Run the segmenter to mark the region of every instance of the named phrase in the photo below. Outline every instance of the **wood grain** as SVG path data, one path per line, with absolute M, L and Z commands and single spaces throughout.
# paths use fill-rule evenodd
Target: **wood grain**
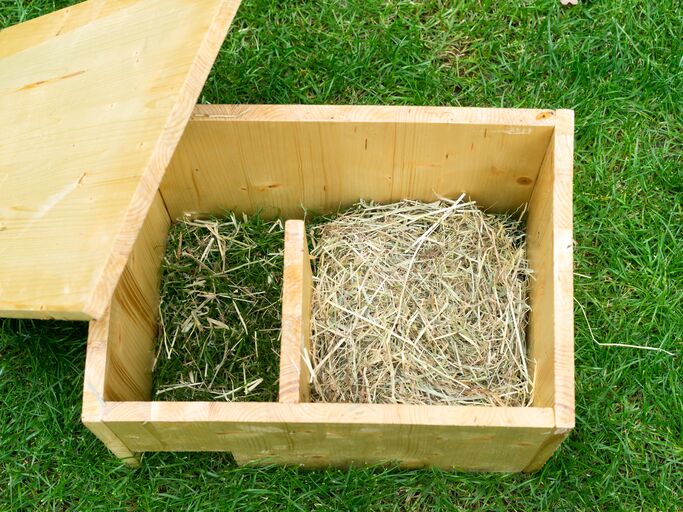
M 0 124 L 3 128 L 0 144 L 0 316 L 81 319 L 99 318 L 107 307 L 137 235 L 240 0 L 92 0 L 0 32 Z
M 177 402 L 111 402 L 106 404 L 103 422 L 132 449 L 140 451 L 232 451 L 238 459 L 262 463 L 273 462 L 311 467 L 400 462 L 403 467 L 435 466 L 450 469 L 485 471 L 520 471 L 526 468 L 553 429 L 553 411 L 548 408 L 513 408 L 392 405 L 320 404 Z
M 540 470 L 549 459 L 557 450 L 560 445 L 569 434 L 571 429 L 556 428 L 551 435 L 548 436 L 540 446 L 536 454 L 531 461 L 522 471 L 526 473 L 531 473 Z
M 228 209 L 250 213 L 260 210 L 271 215 L 299 218 L 303 215 L 302 204 L 310 210 L 321 213 L 343 207 L 362 198 L 388 202 L 406 198 L 433 200 L 436 194 L 454 197 L 465 191 L 483 207 L 498 211 L 514 209 L 528 200 L 552 133 L 555 120 L 553 111 L 504 109 L 475 109 L 428 107 L 258 105 L 198 105 L 178 146 L 161 187 L 163 197 L 173 219 L 186 212 L 207 213 Z
M 554 356 L 555 364 L 555 399 L 554 403 L 556 427 L 563 432 L 575 427 L 575 382 L 574 347 L 573 257 L 573 165 L 574 143 L 574 112 L 570 110 L 558 110 L 554 142 L 554 169 L 555 181 L 553 218 L 554 222 L 554 243 L 553 262 L 555 270 L 554 302 L 555 306 Z
M 310 353 L 310 327 L 312 276 L 304 223 L 300 220 L 290 220 L 285 223 L 284 268 L 283 275 L 282 318 L 279 389 L 279 402 L 298 403 L 310 401 L 309 371 L 303 360 L 304 354 Z
M 102 419 L 102 414 L 105 406 L 104 393 L 105 372 L 107 361 L 107 348 L 109 333 L 107 313 L 99 322 L 91 322 L 89 329 L 86 359 L 81 420 L 86 427 L 117 457 L 132 467 L 139 465 L 140 460 L 138 456 L 130 450 L 123 441 L 109 429 Z
M 158 192 L 115 291 L 108 313 L 107 319 L 109 332 L 104 394 L 104 400 L 151 400 L 152 369 L 158 328 L 159 306 L 160 268 L 166 245 L 170 223 L 168 215 Z
M 534 370 L 534 406 L 554 407 L 556 416 L 556 426 L 560 429 L 572 429 L 574 424 L 573 296 L 573 278 L 572 187 L 573 135 L 573 111 L 557 111 L 557 126 L 539 174 L 539 178 L 531 198 L 527 223 L 527 236 L 528 258 L 533 274 L 529 295 L 532 308 L 528 333 L 531 357 Z

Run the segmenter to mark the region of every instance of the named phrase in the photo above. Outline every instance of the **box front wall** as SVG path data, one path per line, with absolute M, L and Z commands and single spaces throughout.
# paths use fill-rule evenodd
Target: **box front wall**
M 186 212 L 205 213 L 231 210 L 251 213 L 261 210 L 267 214 L 301 218 L 305 208 L 318 214 L 349 205 L 362 198 L 382 202 L 390 202 L 408 198 L 431 201 L 438 195 L 454 197 L 465 191 L 483 207 L 496 211 L 515 210 L 528 201 L 553 130 L 553 113 L 545 111 L 504 109 L 468 109 L 425 107 L 359 107 L 327 106 L 209 105 L 197 107 L 171 162 L 160 189 L 173 219 Z
M 407 467 L 433 466 L 478 471 L 522 471 L 531 464 L 552 432 L 553 413 L 551 409 L 417 406 L 334 404 L 205 403 L 158 402 L 154 403 L 108 403 L 103 422 L 133 451 L 231 451 L 239 461 L 274 462 L 310 466 L 387 463 L 398 462 Z

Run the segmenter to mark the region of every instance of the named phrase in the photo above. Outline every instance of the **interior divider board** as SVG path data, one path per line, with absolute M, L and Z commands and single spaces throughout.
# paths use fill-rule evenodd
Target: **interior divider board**
M 237 402 L 233 403 L 199 402 L 106 402 L 102 419 L 110 430 L 134 451 L 231 451 L 238 459 L 262 463 L 302 464 L 311 467 L 329 465 L 343 466 L 353 463 L 385 463 L 399 460 L 405 467 L 430 465 L 473 470 L 522 471 L 535 459 L 539 449 L 553 433 L 554 414 L 552 408 L 517 408 L 501 407 L 308 403 L 302 404 Z
M 290 220 L 285 223 L 284 261 L 283 280 L 281 344 L 280 359 L 279 401 L 289 403 L 309 402 L 310 398 L 309 370 L 304 360 L 310 352 L 310 325 L 312 282 L 312 275 L 304 222 L 300 220 Z
M 160 187 L 172 218 L 187 213 L 218 213 L 225 210 L 252 213 L 261 209 L 267 214 L 299 218 L 303 216 L 302 203 L 311 211 L 322 213 L 352 204 L 361 198 L 390 203 L 407 197 L 431 201 L 436 193 L 453 198 L 465 191 L 483 207 L 496 211 L 510 210 L 529 200 L 556 121 L 554 111 L 519 109 L 457 109 L 438 107 L 257 105 L 197 105 Z

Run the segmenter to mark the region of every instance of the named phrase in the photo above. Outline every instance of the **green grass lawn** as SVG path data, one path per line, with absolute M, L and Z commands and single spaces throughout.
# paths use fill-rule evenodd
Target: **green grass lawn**
M 573 108 L 576 112 L 575 190 L 576 298 L 587 313 L 576 307 L 576 429 L 541 471 L 532 475 L 463 474 L 428 470 L 369 469 L 310 471 L 282 468 L 237 468 L 223 454 L 148 454 L 137 471 L 124 468 L 79 422 L 86 335 L 84 323 L 0 321 L 0 510 L 98 509 L 395 510 L 469 509 L 502 510 L 683 510 L 683 384 L 681 365 L 683 330 L 683 10 L 679 0 L 582 0 L 580 7 L 562 8 L 558 0 L 480 1 L 434 0 L 245 0 L 201 97 L 201 102 L 414 104 L 554 108 Z M 28 19 L 74 2 L 43 0 L 0 0 L 0 28 Z M 658 347 L 674 353 L 599 346 L 590 338 L 589 323 L 597 341 Z

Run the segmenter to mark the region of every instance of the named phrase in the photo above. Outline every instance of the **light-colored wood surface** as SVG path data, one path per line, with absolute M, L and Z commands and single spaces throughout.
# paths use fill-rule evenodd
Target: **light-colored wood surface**
M 160 276 L 160 268 L 164 253 L 170 223 L 168 215 L 159 194 L 157 194 L 114 294 L 107 318 L 109 332 L 104 394 L 104 399 L 117 401 L 132 400 L 151 400 L 152 371 L 156 338 L 158 330 Z
M 547 150 L 529 206 L 526 229 L 527 245 L 527 257 L 532 273 L 529 289 L 529 297 L 531 309 L 527 331 L 527 339 L 530 362 L 529 368 L 534 381 L 533 400 L 534 406 L 553 407 L 554 403 L 554 316 L 555 305 L 553 299 L 554 290 L 552 257 L 553 253 L 553 228 L 552 209 L 553 187 L 554 137 Z
M 304 355 L 310 353 L 310 325 L 312 276 L 304 223 L 300 220 L 289 220 L 285 224 L 284 266 L 283 277 L 282 318 L 279 387 L 279 402 L 294 403 L 308 402 L 310 397 L 309 371 L 303 359 Z
M 554 223 L 554 244 L 553 259 L 555 270 L 554 300 L 555 306 L 554 349 L 555 371 L 555 398 L 554 405 L 556 426 L 558 430 L 567 431 L 575 427 L 575 386 L 574 341 L 573 262 L 573 164 L 574 142 L 574 112 L 570 110 L 558 110 L 554 140 L 554 174 L 555 178 L 553 215 Z
M 454 197 L 465 191 L 484 207 L 499 211 L 513 209 L 529 199 L 555 123 L 554 111 L 425 107 L 258 105 L 198 105 L 179 144 L 162 184 L 162 194 L 173 219 L 185 212 L 219 212 L 225 209 L 250 213 L 260 209 L 269 214 L 299 218 L 303 216 L 302 204 L 312 211 L 323 212 L 353 203 L 361 198 L 387 202 L 408 198 L 433 200 L 436 194 Z
M 150 346 L 149 321 L 136 328 L 121 321 L 118 341 L 108 323 L 115 315 L 104 316 L 105 322 L 92 322 L 85 384 L 102 390 L 101 395 L 84 398 L 84 410 L 94 410 L 87 423 L 121 458 L 142 451 L 231 450 L 239 462 L 302 464 L 311 467 L 397 461 L 407 467 L 434 466 L 472 470 L 507 471 L 535 471 L 545 463 L 574 425 L 571 217 L 571 171 L 573 131 L 571 112 L 558 111 L 552 115 L 539 111 L 534 129 L 543 132 L 527 139 L 529 154 L 536 154 L 539 136 L 548 137 L 534 168 L 527 169 L 531 182 L 502 178 L 486 186 L 497 194 L 517 194 L 518 203 L 509 203 L 513 209 L 530 199 L 527 229 L 530 263 L 536 276 L 531 289 L 532 315 L 529 336 L 535 375 L 534 408 L 454 407 L 294 403 L 306 401 L 307 384 L 300 357 L 306 334 L 305 301 L 306 262 L 304 228 L 300 221 L 286 224 L 285 282 L 300 285 L 283 291 L 283 352 L 295 355 L 281 358 L 281 403 L 146 402 L 150 376 L 135 361 L 145 359 L 137 345 Z M 270 155 L 265 159 L 292 158 L 291 150 L 298 154 L 302 187 L 283 185 L 278 197 L 268 195 L 282 186 L 276 181 L 243 203 L 246 210 L 278 201 L 270 206 L 293 209 L 318 197 L 308 190 L 307 180 L 317 180 L 313 166 L 325 161 L 319 155 L 331 131 L 353 138 L 353 127 L 346 126 L 349 115 L 358 131 L 387 129 L 377 117 L 397 115 L 393 108 L 329 107 L 336 117 L 322 122 L 319 107 L 286 107 L 242 106 L 238 116 L 256 116 L 248 122 L 235 121 L 234 139 L 223 139 L 225 129 L 234 119 L 194 121 L 189 125 L 217 123 L 207 130 L 213 145 L 199 147 L 213 152 L 212 182 L 198 176 L 199 171 L 185 168 L 194 191 L 206 190 L 214 207 L 230 205 L 218 196 L 235 197 L 237 187 L 248 178 L 252 184 L 261 179 L 269 166 L 254 166 L 246 177 L 240 164 L 220 159 L 245 145 Z M 516 121 L 515 113 L 470 109 L 456 113 L 437 109 L 429 114 L 446 126 L 457 117 L 460 128 L 472 124 L 475 132 L 483 121 L 494 125 L 493 115 L 501 117 L 507 137 L 501 139 L 497 150 L 504 153 L 512 145 L 514 155 L 520 155 L 519 140 L 529 135 L 526 117 Z M 334 194 L 355 201 L 350 191 L 360 186 L 362 166 L 341 167 L 321 178 L 342 187 Z M 163 198 L 172 213 L 191 211 L 204 200 L 179 188 Z M 118 384 L 108 386 L 94 378 L 102 357 L 131 372 L 106 371 Z M 325 154 L 349 163 L 354 152 L 340 146 Z M 288 131 L 300 134 L 292 139 L 295 149 L 280 146 Z M 132 312 L 149 310 L 149 306 L 138 307 L 134 301 L 123 299 Z M 392 159 L 397 142 L 387 139 L 384 148 Z M 295 115 L 303 118 L 303 127 L 289 120 Z M 229 111 L 236 107 L 216 106 L 208 110 Z M 271 108 L 285 119 L 274 123 Z M 119 288 L 127 291 L 130 284 L 124 277 Z M 266 141 L 266 149 L 258 149 L 257 140 Z M 136 273 L 153 271 L 132 265 Z M 483 170 L 482 179 L 491 180 L 490 172 Z M 246 161 L 257 157 L 252 154 L 238 157 Z M 148 230 L 140 239 L 157 236 Z M 372 174 L 368 176 L 369 187 L 375 187 Z M 419 184 L 408 192 L 420 194 Z M 118 347 L 115 354 L 106 346 Z
M 170 221 L 161 197 L 157 193 L 135 244 L 109 307 L 101 319 L 90 322 L 84 382 L 84 392 L 82 420 L 116 455 L 130 464 L 135 464 L 137 459 L 124 443 L 103 424 L 101 416 L 105 402 L 112 400 L 151 400 L 152 370 L 157 329 L 161 261 L 163 257 Z
M 521 471 L 528 466 L 553 430 L 553 410 L 548 408 L 442 407 L 438 406 L 325 404 L 166 402 L 146 403 L 142 402 L 110 403 L 106 405 L 103 421 L 120 438 L 135 451 L 172 451 L 179 450 L 202 451 L 232 451 L 238 459 L 264 463 L 274 462 L 312 467 L 399 461 L 405 467 L 431 466 L 483 471 Z
M 531 308 L 529 331 L 530 356 L 533 362 L 534 374 L 534 405 L 555 408 L 557 428 L 569 430 L 574 427 L 574 364 L 573 341 L 573 256 L 572 211 L 573 111 L 557 111 L 557 126 L 539 174 L 539 178 L 531 198 L 527 223 L 527 242 L 529 263 L 533 271 L 530 293 Z
M 106 309 L 147 211 L 240 1 L 232 0 L 91 0 L 0 32 L 0 276 L 0 316 L 81 319 L 99 318 Z

